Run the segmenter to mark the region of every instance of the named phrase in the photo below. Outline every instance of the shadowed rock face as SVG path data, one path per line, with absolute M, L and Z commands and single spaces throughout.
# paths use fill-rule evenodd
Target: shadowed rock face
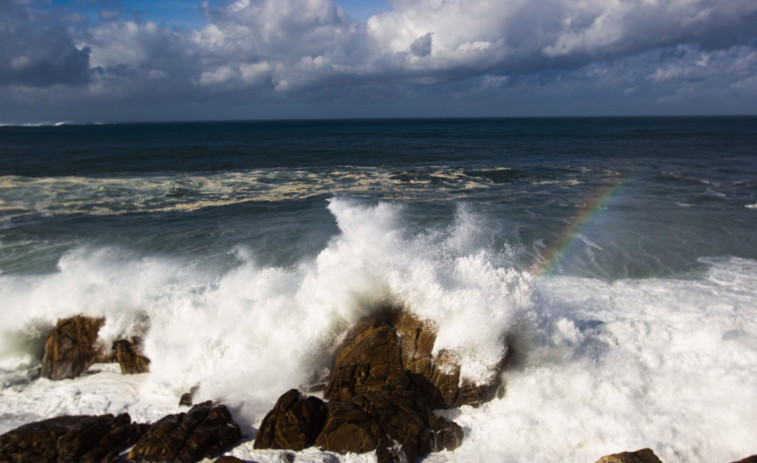
M 127 460 L 138 462 L 192 462 L 220 455 L 224 450 L 240 441 L 242 437 L 240 429 L 225 406 L 213 406 L 210 401 L 194 406 L 189 412 L 166 416 L 151 426 L 134 446 L 127 456 Z
M 302 397 L 297 389 L 292 389 L 280 397 L 273 409 L 264 419 L 256 436 L 254 443 L 254 449 L 283 449 L 300 450 L 314 444 L 318 435 L 323 427 L 326 416 L 326 404 L 321 400 L 315 397 Z
M 104 318 L 91 318 L 78 315 L 67 319 L 59 320 L 46 343 L 42 363 L 42 376 L 54 380 L 70 379 L 80 376 L 95 360 L 98 356 L 96 341 L 99 330 L 105 322 Z
M 134 337 L 131 341 L 127 340 L 118 340 L 113 342 L 112 347 L 115 357 L 121 368 L 122 374 L 135 374 L 149 372 L 150 359 L 142 354 L 140 349 L 141 339 Z
M 116 417 L 112 415 L 94 416 L 65 416 L 28 424 L 0 436 L 0 461 L 18 463 L 33 462 L 37 463 L 98 462 L 117 462 L 121 453 L 136 442 L 146 432 L 148 425 L 132 424 L 128 414 L 123 414 Z

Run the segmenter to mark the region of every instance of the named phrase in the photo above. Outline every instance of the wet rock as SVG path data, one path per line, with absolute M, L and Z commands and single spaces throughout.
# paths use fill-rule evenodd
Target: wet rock
M 180 398 L 179 405 L 186 406 L 190 406 L 193 404 L 194 396 L 199 389 L 199 386 L 193 386 L 189 391 L 183 394 Z
M 227 408 L 223 405 L 213 406 L 211 402 L 206 402 L 195 406 L 186 413 L 168 415 L 152 425 L 134 446 L 127 456 L 127 461 L 146 462 L 194 462 L 202 459 L 215 457 L 241 440 L 242 436 L 239 426 L 232 418 Z
M 254 449 L 282 449 L 301 450 L 314 444 L 325 423 L 326 415 L 326 406 L 323 401 L 315 397 L 303 397 L 298 390 L 293 389 L 280 396 L 273 410 L 266 415 L 255 438 Z
M 217 459 L 216 459 L 214 463 L 245 463 L 245 461 L 233 456 L 223 456 Z
M 646 448 L 632 452 L 625 452 L 604 456 L 595 463 L 662 463 L 650 448 Z
M 93 318 L 79 315 L 66 319 L 59 319 L 46 343 L 42 360 L 42 368 L 41 375 L 49 379 L 58 380 L 73 378 L 80 376 L 93 363 L 99 354 L 96 344 L 98 332 L 105 322 L 104 318 Z
M 494 397 L 498 385 L 499 375 L 488 385 L 476 385 L 461 378 L 459 358 L 451 351 L 442 351 L 435 359 L 432 355 L 436 337 L 436 328 L 433 323 L 421 321 L 413 315 L 394 307 L 385 307 L 355 324 L 334 351 L 332 368 L 323 396 L 329 401 L 322 429 L 315 439 L 315 445 L 322 450 L 344 453 L 365 453 L 375 450 L 380 463 L 412 461 L 434 451 L 455 449 L 463 440 L 463 431 L 457 424 L 435 415 L 431 410 L 481 402 Z M 291 390 L 282 396 L 261 425 L 254 448 L 285 448 L 298 450 L 311 445 L 301 417 L 292 415 L 292 411 L 306 401 L 297 390 Z
M 411 382 L 402 365 L 400 347 L 392 327 L 382 323 L 375 326 L 367 326 L 356 334 L 353 339 L 339 350 L 336 355 L 330 380 L 324 393 L 324 397 L 330 400 L 346 401 L 355 395 L 367 393 L 380 392 L 391 395 L 407 395 L 411 389 Z
M 366 453 L 375 450 L 380 446 L 392 445 L 385 434 L 372 416 L 353 403 L 333 401 L 328 404 L 327 420 L 322 431 L 317 438 L 316 445 L 319 449 L 342 453 Z
M 142 354 L 141 349 L 141 338 L 136 337 L 132 337 L 131 340 L 117 340 L 113 342 L 112 347 L 116 360 L 120 365 L 122 374 L 135 374 L 149 372 L 150 359 Z
M 342 453 L 352 452 L 361 453 L 376 450 L 379 462 L 411 461 L 430 452 L 457 447 L 463 438 L 462 428 L 453 423 L 432 414 L 432 408 L 440 408 L 446 405 L 437 385 L 449 384 L 450 405 L 457 397 L 459 377 L 459 364 L 453 364 L 453 373 L 445 375 L 446 383 L 440 380 L 435 385 L 428 380 L 442 378 L 442 368 L 437 368 L 431 357 L 436 331 L 432 324 L 421 322 L 410 314 L 393 309 L 387 309 L 359 322 L 351 331 L 336 352 L 331 377 L 323 397 L 330 399 L 326 423 L 315 444 L 321 449 Z M 453 357 L 449 355 L 451 365 Z
M 75 462 L 87 463 L 92 462 L 117 462 L 121 453 L 136 442 L 147 429 L 146 425 L 132 424 L 128 414 L 123 414 L 116 417 L 112 415 L 94 416 L 64 416 L 27 424 L 0 436 L 0 461 L 17 463 L 28 462 L 56 462 L 60 463 Z

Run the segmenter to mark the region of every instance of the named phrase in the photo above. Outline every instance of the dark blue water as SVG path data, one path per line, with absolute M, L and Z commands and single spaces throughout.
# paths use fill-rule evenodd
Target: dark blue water
M 317 254 L 339 230 L 326 205 L 330 197 L 349 198 L 369 206 L 383 200 L 402 206 L 408 234 L 446 228 L 465 212 L 474 218 L 481 245 L 496 252 L 509 252 L 524 269 L 550 257 L 550 248 L 565 247 L 564 255 L 554 265 L 554 272 L 591 276 L 605 279 L 687 275 L 702 267 L 700 258 L 730 256 L 757 259 L 757 117 L 723 117 L 715 118 L 611 118 L 317 121 L 86 125 L 31 127 L 0 127 L 0 270 L 4 275 L 53 272 L 61 256 L 76 248 L 115 246 L 141 255 L 181 256 L 219 267 L 234 265 L 230 250 L 239 245 L 255 248 L 261 263 L 287 267 Z

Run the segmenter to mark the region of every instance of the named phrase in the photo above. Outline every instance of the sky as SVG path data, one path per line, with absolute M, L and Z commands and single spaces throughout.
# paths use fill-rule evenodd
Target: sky
M 757 1 L 751 0 L 213 0 L 0 0 L 0 123 L 333 118 L 408 117 L 504 117 L 757 114 Z

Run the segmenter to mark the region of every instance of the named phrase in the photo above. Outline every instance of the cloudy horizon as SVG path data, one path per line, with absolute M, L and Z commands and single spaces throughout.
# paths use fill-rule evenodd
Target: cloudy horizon
M 756 114 L 757 106 L 757 4 L 752 0 L 397 0 L 385 2 L 298 0 L 168 1 L 160 11 L 140 11 L 137 2 L 110 0 L 55 1 L 47 0 L 0 0 L 0 123 L 55 121 L 138 121 L 370 117 L 414 117 Z

